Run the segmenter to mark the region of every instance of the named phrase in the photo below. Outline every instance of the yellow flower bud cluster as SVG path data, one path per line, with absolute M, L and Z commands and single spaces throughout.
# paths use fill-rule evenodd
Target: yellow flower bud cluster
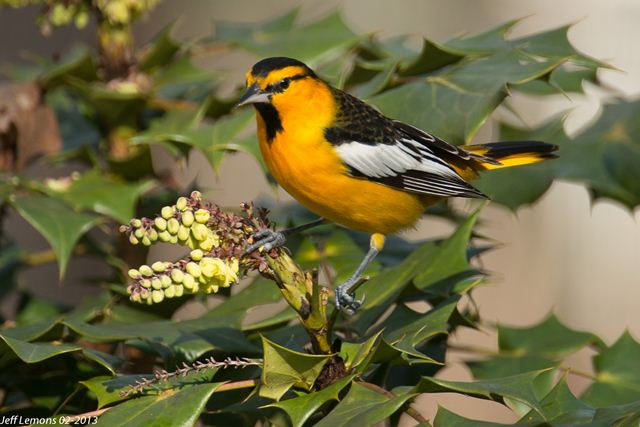
M 159 241 L 187 246 L 193 249 L 200 249 L 206 253 L 219 246 L 220 240 L 217 234 L 207 226 L 211 215 L 208 209 L 200 207 L 201 195 L 198 191 L 194 191 L 190 198 L 180 197 L 175 205 L 162 207 L 161 215 L 152 220 L 148 219 L 132 219 L 129 224 L 121 227 L 121 232 L 128 232 L 130 242 L 135 245 L 141 243 L 146 247 Z
M 68 25 L 73 23 L 79 30 L 86 27 L 90 20 L 90 11 L 88 2 L 80 0 L 70 0 L 66 1 L 48 1 L 44 14 L 38 19 L 43 33 L 48 34 L 52 31 L 52 27 L 59 27 Z
M 151 266 L 143 265 L 136 269 L 129 269 L 128 274 L 132 281 L 128 288 L 131 301 L 149 304 L 160 303 L 166 298 L 180 297 L 185 294 L 191 294 L 201 291 L 208 294 L 217 292 L 222 287 L 227 287 L 238 281 L 239 263 L 237 259 L 225 260 L 204 255 L 201 249 L 196 249 L 191 252 L 189 259 L 175 263 L 165 262 L 155 262 Z
M 96 0 L 96 5 L 111 24 L 125 25 L 130 23 L 143 13 L 149 11 L 155 7 L 159 0 Z

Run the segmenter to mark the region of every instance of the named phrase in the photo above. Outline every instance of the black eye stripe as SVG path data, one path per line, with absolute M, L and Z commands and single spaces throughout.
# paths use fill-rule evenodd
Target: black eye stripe
M 288 88 L 291 81 L 303 79 L 310 76 L 307 74 L 300 74 L 293 76 L 284 78 L 277 82 L 269 84 L 266 88 L 267 91 L 274 93 L 279 93 L 283 92 Z

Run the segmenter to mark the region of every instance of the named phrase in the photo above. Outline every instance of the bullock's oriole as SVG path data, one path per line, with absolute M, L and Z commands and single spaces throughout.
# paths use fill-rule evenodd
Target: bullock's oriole
M 371 233 L 370 248 L 360 265 L 347 281 L 336 288 L 335 297 L 336 306 L 352 314 L 361 304 L 351 294 L 365 268 L 383 247 L 386 235 L 413 226 L 428 206 L 448 197 L 487 198 L 484 194 L 467 182 L 482 171 L 531 163 L 555 157 L 551 153 L 557 146 L 537 141 L 502 142 L 457 147 L 415 127 L 386 117 L 368 104 L 326 83 L 302 62 L 291 58 L 275 57 L 262 60 L 255 64 L 247 74 L 247 89 L 237 105 L 253 104 L 257 112 L 257 128 L 261 152 L 270 171 L 279 184 L 302 204 L 322 217 L 313 223 L 280 232 L 265 231 L 254 237 L 258 240 L 247 252 L 263 247 L 270 249 L 284 244 L 286 234 L 313 226 L 327 220 L 355 230 Z

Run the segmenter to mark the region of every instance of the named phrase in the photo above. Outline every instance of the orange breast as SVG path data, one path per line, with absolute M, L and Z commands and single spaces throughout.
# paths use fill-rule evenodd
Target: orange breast
M 282 187 L 298 201 L 313 212 L 335 223 L 360 231 L 387 234 L 412 226 L 422 214 L 428 201 L 424 198 L 363 179 L 354 178 L 349 176 L 337 153 L 329 143 L 325 141 L 317 123 L 306 126 L 302 122 L 290 127 L 283 121 L 284 132 L 278 133 L 270 143 L 266 141 L 264 124 L 258 114 L 258 128 L 261 150 L 266 163 L 273 176 Z

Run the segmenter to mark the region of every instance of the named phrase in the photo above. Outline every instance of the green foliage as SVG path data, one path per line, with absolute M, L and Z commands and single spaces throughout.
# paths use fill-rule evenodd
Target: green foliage
M 143 50 L 134 52 L 130 24 L 156 2 L 91 2 L 75 1 L 56 2 L 39 20 L 43 28 L 73 23 L 80 27 L 90 10 L 103 17 L 98 53 L 82 48 L 55 62 L 43 60 L 15 76 L 32 78 L 45 106 L 55 112 L 60 126 L 44 129 L 62 140 L 59 151 L 37 162 L 52 173 L 43 183 L 14 164 L 0 163 L 2 212 L 13 210 L 45 238 L 52 250 L 30 254 L 2 233 L 0 244 L 0 298 L 17 294 L 21 311 L 0 329 L 0 386 L 4 400 L 0 415 L 46 416 L 103 411 L 99 425 L 237 425 L 274 424 L 300 426 L 396 424 L 404 411 L 423 425 L 448 426 L 500 425 L 467 419 L 440 407 L 434 420 L 424 420 L 411 404 L 418 394 L 451 392 L 506 404 L 521 420 L 515 425 L 636 425 L 640 417 L 639 343 L 627 332 L 610 346 L 591 333 L 570 329 L 554 316 L 528 328 L 497 327 L 498 349 L 494 352 L 478 350 L 467 364 L 475 379 L 463 383 L 437 377 L 446 359 L 448 335 L 461 327 L 476 327 L 482 323 L 472 304 L 461 304 L 486 277 L 475 260 L 482 251 L 469 246 L 480 210 L 465 217 L 443 205 L 437 210 L 457 227 L 447 239 L 411 243 L 391 237 L 383 254 L 367 270 L 368 279 L 357 291 L 367 296 L 361 310 L 352 318 L 333 313 L 329 289 L 346 278 L 360 261 L 365 247 L 362 236 L 328 225 L 287 242 L 292 255 L 256 254 L 256 268 L 266 276 L 249 276 L 240 287 L 228 287 L 237 277 L 217 278 L 215 290 L 202 262 L 219 237 L 209 218 L 222 213 L 206 205 L 170 205 L 183 190 L 168 176 L 154 171 L 150 150 L 162 150 L 187 167 L 190 153 L 200 151 L 215 170 L 228 155 L 242 150 L 261 161 L 250 110 L 231 110 L 243 82 L 231 96 L 222 95 L 226 72 L 201 70 L 194 59 L 220 50 L 249 53 L 258 57 L 289 55 L 307 62 L 329 81 L 375 104 L 386 114 L 418 126 L 456 144 L 468 143 L 510 92 L 518 91 L 541 97 L 581 91 L 584 82 L 599 84 L 595 73 L 606 65 L 575 50 L 567 39 L 568 26 L 516 39 L 507 35 L 516 20 L 481 34 L 438 43 L 425 39 L 419 52 L 406 48 L 407 37 L 388 39 L 354 34 L 337 12 L 304 24 L 299 22 L 297 10 L 259 24 L 216 23 L 215 35 L 206 40 L 180 42 L 166 28 Z M 487 173 L 476 184 L 496 202 L 513 210 L 537 200 L 557 177 L 582 183 L 597 197 L 611 198 L 633 209 L 640 203 L 639 101 L 618 101 L 605 105 L 599 119 L 572 140 L 565 134 L 560 116 L 536 129 L 521 129 L 511 123 L 499 124 L 502 139 L 539 139 L 561 145 L 559 160 Z M 103 261 L 110 275 L 84 283 L 102 290 L 76 307 L 59 306 L 34 297 L 16 285 L 19 274 L 30 267 L 57 261 L 62 278 L 70 259 L 80 263 L 79 254 Z M 146 266 L 147 246 L 159 242 L 181 244 L 193 250 L 186 259 Z M 166 279 L 174 268 L 202 280 L 198 286 L 217 292 L 215 304 L 204 300 L 203 291 L 175 292 L 185 277 Z M 145 277 L 164 297 L 149 307 L 128 298 Z M 566 357 L 589 346 L 593 351 L 593 374 L 566 366 Z M 17 126 L 19 149 L 44 143 L 30 139 L 11 109 L 0 111 L 0 118 Z M 302 223 L 309 213 L 287 207 L 285 214 L 273 212 L 282 222 Z M 572 374 L 589 378 L 590 386 L 579 396 L 566 384 Z M 194 318 L 179 321 L 181 308 L 198 303 L 207 310 Z M 253 228 L 241 228 L 231 257 L 239 257 Z M 326 284 L 302 273 L 320 267 Z M 36 285 L 58 287 L 58 278 L 52 277 Z M 291 301 L 291 295 L 300 296 L 312 309 Z M 123 224 L 129 239 L 117 235 L 117 224 Z M 234 275 L 250 268 L 240 260 Z M 324 335 L 326 348 L 312 340 Z M 18 8 L 29 2 L 3 2 Z M 284 297 L 292 307 L 276 306 Z M 51 144 L 35 153 L 51 153 Z

